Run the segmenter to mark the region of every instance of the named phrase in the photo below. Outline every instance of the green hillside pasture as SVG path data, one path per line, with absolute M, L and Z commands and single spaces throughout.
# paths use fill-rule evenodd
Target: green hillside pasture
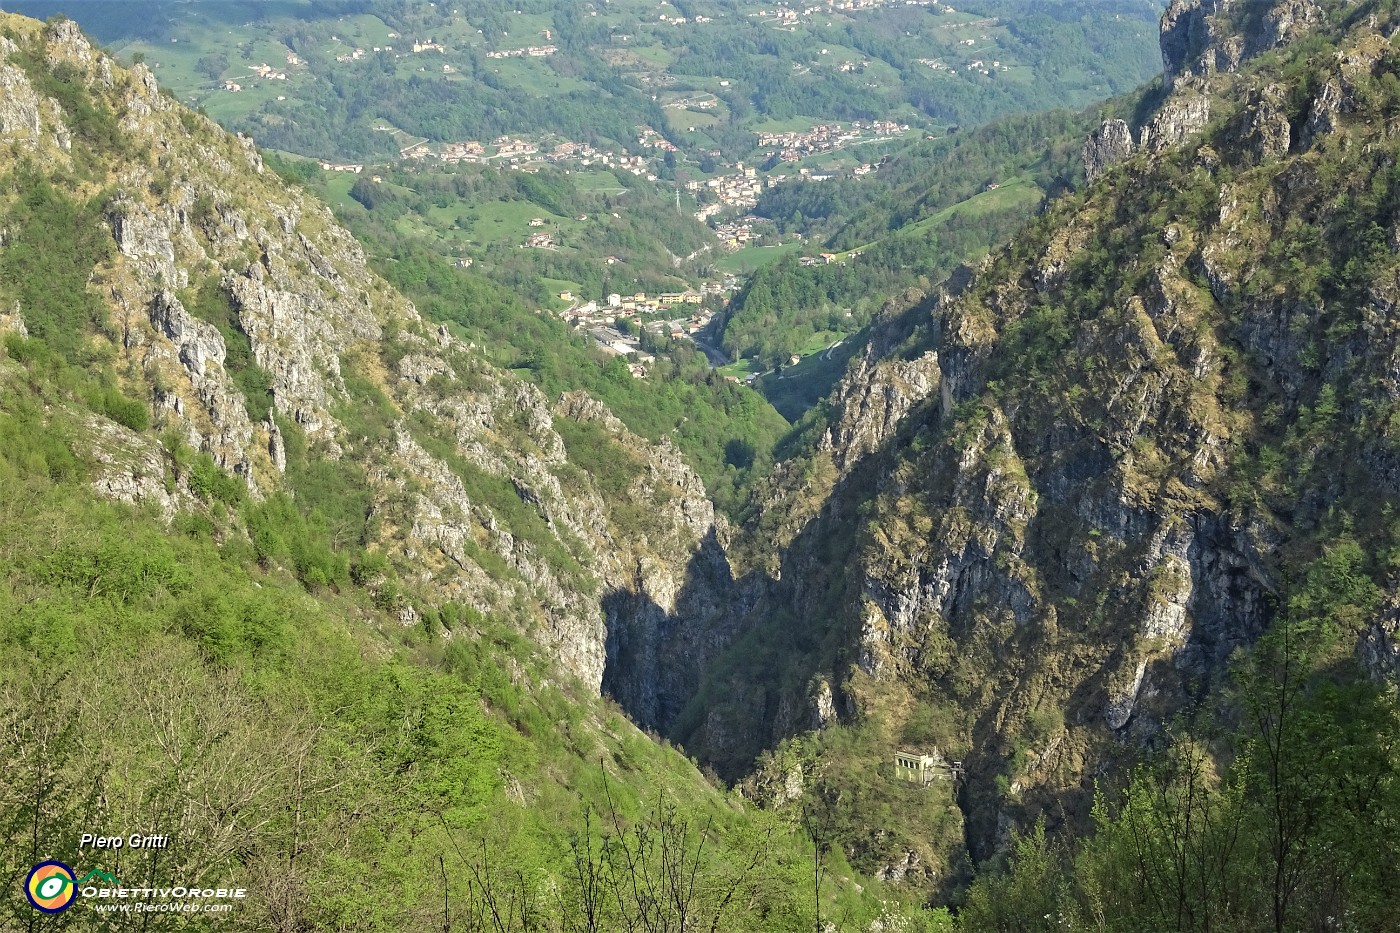
M 594 86 L 582 81 L 558 74 L 544 59 L 532 58 L 491 59 L 488 67 L 513 89 L 537 97 L 548 97 L 567 94 L 576 91 L 586 91 Z
M 698 134 L 727 120 L 728 108 L 721 103 L 715 110 L 701 110 L 669 108 L 665 110 L 669 126 L 673 134 L 690 137 L 684 140 L 684 144 L 695 145 L 694 134 L 689 130 L 693 126 Z
M 568 291 L 574 294 L 576 298 L 581 297 L 579 294 L 581 287 L 579 283 L 566 280 L 550 278 L 541 276 L 537 280 L 547 292 L 553 305 L 559 309 L 567 308 L 575 302 L 558 298 L 561 292 Z M 597 296 L 590 296 L 596 299 Z
M 508 35 L 498 41 L 491 47 L 503 50 L 522 48 L 532 45 L 543 45 L 547 43 L 544 33 L 548 30 L 553 31 L 554 26 L 552 13 L 532 13 L 517 9 L 508 18 Z M 470 12 L 472 4 L 463 7 Z M 557 44 L 557 34 L 553 41 Z
M 973 219 L 995 211 L 1002 211 L 1036 203 L 1045 196 L 1043 190 L 1027 177 L 1020 177 L 1003 183 L 993 190 L 986 190 L 921 220 L 901 228 L 896 232 L 902 235 L 936 225 L 956 216 Z M 838 255 L 839 258 L 849 258 L 854 252 L 874 246 L 873 242 Z
M 786 418 L 795 423 L 806 412 L 826 397 L 844 373 L 853 351 L 861 341 L 858 336 L 846 336 L 840 345 L 831 349 L 829 341 L 817 351 L 804 356 L 798 364 L 785 368 L 781 374 L 770 374 L 762 378 L 757 386 L 770 403 Z
M 391 37 L 390 32 L 394 31 L 379 17 L 367 14 L 337 17 L 332 27 L 332 34 L 347 48 L 336 54 L 343 54 L 357 47 L 364 48 L 368 52 L 375 46 L 394 46 L 395 52 L 408 52 L 414 37 L 403 36 Z
M 801 244 L 796 241 L 789 241 L 773 246 L 751 246 L 723 256 L 715 262 L 716 268 L 722 272 L 737 274 L 748 274 L 785 256 L 801 249 Z
M 593 193 L 613 195 L 625 194 L 628 189 L 622 186 L 617 177 L 610 171 L 585 171 L 573 172 L 572 177 L 575 186 L 579 191 Z
M 339 208 L 355 202 L 349 197 L 349 192 L 358 176 L 349 173 L 339 172 L 327 172 L 322 174 L 328 198 L 334 207 Z
M 765 133 L 806 132 L 821 121 L 803 116 L 795 116 L 790 118 L 780 119 L 769 119 L 755 122 L 750 125 L 750 129 L 756 133 Z
M 161 43 L 141 41 L 120 47 L 117 52 L 126 59 L 142 54 L 160 82 L 181 100 L 201 102 L 217 120 L 221 114 L 242 115 L 251 112 L 279 94 L 296 96 L 287 89 L 301 80 L 309 80 L 305 70 L 287 65 L 287 47 L 251 25 L 214 31 L 192 24 L 177 28 L 172 40 Z M 203 58 L 225 57 L 229 63 L 216 80 L 199 66 Z M 288 74 L 288 81 L 266 80 L 254 76 L 252 68 L 261 63 Z M 221 90 L 223 80 L 232 80 L 242 85 L 243 90 L 235 94 Z M 208 109 L 212 103 L 218 110 L 218 115 Z
M 473 241 L 481 243 L 505 242 L 514 245 L 523 243 L 531 234 L 573 232 L 577 221 L 554 214 L 529 201 L 494 201 L 456 206 L 445 209 L 435 208 L 428 213 L 436 221 L 445 214 L 455 217 L 456 213 L 461 213 L 468 219 L 464 228 Z M 536 217 L 545 221 L 544 227 L 531 227 L 528 222 Z
M 624 47 L 642 61 L 660 71 L 666 70 L 676 58 L 675 54 L 660 45 L 650 44 L 629 44 Z

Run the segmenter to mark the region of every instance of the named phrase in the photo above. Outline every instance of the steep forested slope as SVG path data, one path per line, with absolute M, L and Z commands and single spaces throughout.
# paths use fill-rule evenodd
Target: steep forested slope
M 1368 755 L 1380 801 L 1395 788 L 1394 714 L 1381 712 L 1362 730 L 1313 728 L 1340 712 L 1327 691 L 1356 689 L 1393 713 L 1395 642 L 1396 356 L 1397 69 L 1394 3 L 1173 3 L 1163 20 L 1164 92 L 1131 122 L 1109 121 L 1085 146 L 1093 184 L 1056 202 L 1005 250 L 947 292 L 919 297 L 885 314 L 831 402 L 833 416 L 808 455 L 783 466 L 763 499 L 734 642 L 669 731 L 734 775 L 785 733 L 826 730 L 766 761 L 770 774 L 804 766 L 815 789 L 865 803 L 841 831 L 845 847 L 864 867 L 938 884 L 960 869 L 963 842 L 931 811 L 912 819 L 877 773 L 900 744 L 936 749 L 967 767 L 957 798 L 973 860 L 987 858 L 1042 815 L 1054 828 L 1086 828 L 1093 789 L 1172 736 L 1172 724 L 1211 742 L 1203 781 L 1225 775 L 1246 799 L 1283 801 L 1274 812 L 1238 810 L 1273 842 L 1273 880 L 1239 880 L 1241 929 L 1277 912 L 1270 890 L 1298 895 L 1286 929 L 1332 904 L 1368 898 L 1360 860 L 1386 848 L 1385 825 L 1348 811 L 1367 830 L 1342 847 L 1328 833 L 1297 830 L 1345 823 L 1334 796 L 1304 762 Z M 1261 697 L 1320 716 L 1307 728 L 1257 712 Z M 1390 902 L 1370 902 L 1363 925 L 1377 929 Z M 1230 763 L 1245 752 L 1273 764 L 1263 772 Z M 1237 665 L 1271 631 L 1253 673 Z

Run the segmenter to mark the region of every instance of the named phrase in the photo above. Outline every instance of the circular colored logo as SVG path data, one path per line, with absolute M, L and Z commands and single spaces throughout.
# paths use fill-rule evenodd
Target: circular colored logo
M 30 872 L 25 883 L 25 893 L 32 906 L 38 910 L 47 913 L 58 913 L 66 909 L 72 904 L 77 892 L 74 872 L 70 867 L 60 861 L 47 861 L 37 864 Z

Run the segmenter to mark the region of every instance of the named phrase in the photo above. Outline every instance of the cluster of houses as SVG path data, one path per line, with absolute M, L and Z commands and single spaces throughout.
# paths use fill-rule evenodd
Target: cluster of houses
M 994 70 L 1001 71 L 1007 71 L 1008 67 L 1004 65 L 999 61 L 992 61 L 989 65 L 979 58 L 970 62 L 965 65 L 965 70 L 972 71 L 977 71 L 984 75 L 990 75 Z
M 947 13 L 956 12 L 953 7 L 940 3 L 935 0 L 828 0 L 827 8 L 835 10 L 848 11 L 856 11 L 873 9 L 883 7 L 908 6 L 921 6 L 938 8 Z
M 994 71 L 1006 72 L 1010 68 L 998 60 L 993 60 L 989 63 L 981 59 L 976 59 L 963 64 L 963 70 L 979 72 L 984 75 L 989 75 Z M 957 69 L 936 59 L 920 58 L 915 61 L 937 71 L 955 72 Z M 973 40 L 963 40 L 970 45 Z
M 984 74 L 990 74 L 994 71 L 1008 71 L 1009 67 L 995 59 L 988 62 L 982 59 L 973 59 L 972 62 L 967 62 L 962 66 L 964 71 L 980 71 Z M 936 71 L 954 71 L 959 70 L 949 64 L 945 64 L 936 59 L 913 59 Z M 973 45 L 973 39 L 964 39 L 958 45 Z
M 764 186 L 764 180 L 758 177 L 756 169 L 738 163 L 734 174 L 717 176 L 703 181 L 693 180 L 686 183 L 687 190 L 702 196 L 709 202 L 694 214 L 702 222 L 728 208 L 746 209 L 755 206 Z
M 627 296 L 614 293 L 602 301 L 578 302 L 572 292 L 560 292 L 560 299 L 575 302 L 560 315 L 570 326 L 586 331 L 594 340 L 596 346 L 606 354 L 630 358 L 629 369 L 634 377 L 640 378 L 646 375 L 645 365 L 653 361 L 653 357 L 642 350 L 637 334 L 645 331 L 678 339 L 689 339 L 711 322 L 714 312 L 698 307 L 704 299 L 704 293 L 694 290 L 650 296 L 642 292 Z M 693 311 L 686 316 L 653 320 L 644 323 L 643 315 L 662 315 L 684 307 L 693 307 Z M 627 333 L 617 328 L 620 320 L 629 324 Z M 706 290 L 718 290 L 720 286 L 707 286 Z
M 348 52 L 337 55 L 335 61 L 342 64 L 363 60 L 368 53 L 393 52 L 395 47 L 391 45 L 373 46 L 368 50 L 361 47 L 355 47 Z M 410 46 L 412 53 L 436 52 L 445 54 L 447 47 L 434 38 L 429 38 L 425 40 L 415 40 Z M 398 33 L 390 32 L 388 38 L 398 38 Z M 340 42 L 339 37 L 332 36 L 333 41 Z M 295 64 L 291 59 L 289 55 L 289 64 Z
M 765 20 L 770 18 L 781 24 L 789 24 L 797 22 L 801 17 L 822 11 L 822 7 L 811 7 L 800 9 L 780 6 L 772 10 L 763 9 L 749 15 Z
M 445 163 L 451 164 L 480 161 L 485 155 L 486 149 L 480 142 L 474 141 L 461 142 L 445 144 L 435 156 Z M 415 149 L 413 153 L 414 158 L 421 151 L 423 158 L 432 154 L 424 147 L 420 149 Z
M 491 51 L 487 53 L 487 58 L 502 59 L 520 57 L 527 57 L 542 58 L 552 56 L 558 51 L 556 46 L 552 45 L 544 46 L 529 46 L 515 49 Z
M 266 80 L 276 80 L 285 81 L 289 79 L 286 71 L 277 70 L 263 62 L 251 67 L 251 76 Z M 223 90 L 233 93 L 239 93 L 243 85 L 233 79 L 223 81 L 222 86 Z M 295 54 L 289 51 L 287 55 L 288 65 L 298 65 L 302 63 Z
M 529 156 L 538 153 L 538 145 L 525 139 L 517 139 L 506 136 L 500 136 L 492 144 L 495 148 L 495 156 L 499 158 L 507 158 L 521 156 Z
M 771 19 L 782 25 L 795 23 L 803 17 L 822 15 L 835 11 L 848 12 L 855 12 L 886 7 L 913 6 L 932 7 L 947 13 L 955 12 L 954 8 L 935 0 L 825 0 L 825 3 L 812 3 L 802 6 L 789 6 L 780 2 L 775 9 L 766 9 L 750 15 L 765 19 Z
M 501 135 L 489 145 L 473 140 L 441 144 L 436 150 L 426 144 L 418 144 L 403 150 L 400 154 L 407 159 L 437 159 L 446 164 L 496 162 L 501 167 L 529 168 L 534 163 L 569 164 L 585 167 L 597 165 L 606 168 L 619 168 L 652 181 L 656 180 L 648 156 L 622 154 L 612 151 L 598 149 L 588 144 L 564 140 L 543 151 L 541 142 Z M 675 151 L 675 147 L 654 131 L 644 129 L 638 137 L 639 145 L 661 151 Z
M 678 148 L 658 132 L 648 127 L 642 127 L 639 133 L 637 141 L 639 146 L 644 149 L 655 149 L 665 152 L 677 152 Z
M 277 70 L 264 63 L 254 66 L 251 70 L 254 75 L 265 80 L 279 80 L 286 81 L 288 76 L 286 72 Z
M 714 95 L 704 94 L 675 99 L 663 105 L 663 109 L 705 111 L 718 109 L 719 101 Z M 694 131 L 693 126 L 690 131 Z
M 758 145 L 768 149 L 767 156 L 775 155 L 783 161 L 794 161 L 807 156 L 835 151 L 850 143 L 863 140 L 895 137 L 909 132 L 909 125 L 887 120 L 855 121 L 848 128 L 839 123 L 817 125 L 806 131 L 758 134 Z
M 595 301 L 579 304 L 571 291 L 560 292 L 561 300 L 577 302 L 562 314 L 565 319 L 575 323 L 598 323 L 587 319 L 591 315 L 600 315 L 606 318 L 602 323 L 613 323 L 618 315 L 657 314 L 669 308 L 686 305 L 700 305 L 704 299 L 704 293 L 693 289 L 683 291 L 663 293 L 649 297 L 644 291 L 627 296 L 615 293 L 607 296 L 602 305 Z M 701 312 L 705 320 L 699 323 L 695 330 L 708 322 L 710 311 Z M 641 326 L 639 318 L 636 325 Z
M 692 180 L 686 183 L 686 189 L 706 202 L 693 214 L 698 221 L 707 222 L 727 209 L 748 209 L 755 206 L 762 191 L 790 180 L 809 182 L 822 182 L 836 178 L 835 174 L 802 168 L 795 174 L 779 173 L 760 178 L 755 169 L 738 162 L 737 173 L 717 176 L 703 181 Z M 720 239 L 735 247 L 757 236 L 752 234 L 748 226 L 742 222 L 735 224 L 723 224 L 714 228 Z M 867 163 L 852 168 L 850 176 L 858 178 L 879 171 L 879 163 Z
M 716 236 L 727 249 L 736 250 L 760 238 L 761 234 L 755 230 L 755 223 L 759 218 L 746 217 L 739 220 L 718 225 L 713 228 Z
M 439 42 L 434 38 L 414 41 L 410 46 L 412 53 L 418 54 L 428 52 L 446 53 L 447 49 L 445 45 Z M 335 60 L 339 63 L 345 63 L 362 60 L 366 55 L 368 50 L 357 47 L 346 53 L 337 55 Z M 393 46 L 388 45 L 384 46 L 374 46 L 368 51 L 376 53 L 395 51 Z M 392 32 L 388 34 L 392 38 L 396 38 L 397 34 Z

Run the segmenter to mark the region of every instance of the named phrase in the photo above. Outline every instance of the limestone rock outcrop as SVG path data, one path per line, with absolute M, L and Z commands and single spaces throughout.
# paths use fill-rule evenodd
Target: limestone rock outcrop
M 1113 166 L 1122 162 L 1131 156 L 1134 150 L 1134 143 L 1128 124 L 1120 119 L 1113 119 L 1104 122 L 1101 127 L 1092 134 L 1083 147 L 1081 157 L 1087 180 L 1091 183 Z

